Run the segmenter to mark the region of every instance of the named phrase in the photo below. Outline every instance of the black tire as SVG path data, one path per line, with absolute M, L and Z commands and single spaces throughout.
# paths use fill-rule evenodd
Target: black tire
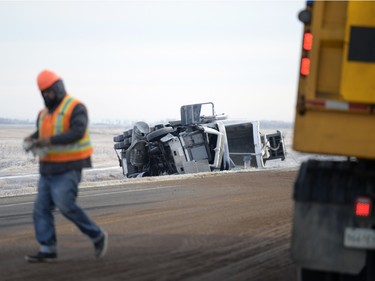
M 122 135 L 118 135 L 113 137 L 113 141 L 116 142 L 122 142 L 125 138 L 123 134 Z
M 114 149 L 118 150 L 116 149 L 122 149 L 124 145 L 123 143 L 115 143 L 114 145 Z
M 125 150 L 129 148 L 131 144 L 131 138 L 128 138 L 123 141 L 118 143 L 116 143 L 114 144 L 114 148 L 117 149 L 123 149 Z
M 170 127 L 164 127 L 149 133 L 146 138 L 149 142 L 158 140 L 160 139 L 169 133 L 172 133 L 174 130 L 174 128 Z
M 124 131 L 123 135 L 124 137 L 125 138 L 132 137 L 133 131 L 133 129 L 129 129 L 131 130 Z

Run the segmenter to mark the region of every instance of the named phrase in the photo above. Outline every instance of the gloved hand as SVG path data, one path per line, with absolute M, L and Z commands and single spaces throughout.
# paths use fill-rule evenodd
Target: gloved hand
M 35 146 L 38 147 L 46 147 L 50 145 L 51 144 L 50 139 L 50 137 L 44 137 L 37 139 L 35 142 Z
M 28 152 L 33 149 L 33 148 L 35 145 L 35 140 L 34 138 L 33 140 L 31 136 L 28 136 L 24 138 L 23 143 L 23 149 L 27 152 Z

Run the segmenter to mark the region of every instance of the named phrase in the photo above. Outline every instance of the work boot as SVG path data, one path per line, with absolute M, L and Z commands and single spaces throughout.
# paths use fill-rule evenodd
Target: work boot
M 104 256 L 106 253 L 108 245 L 108 234 L 104 231 L 103 230 L 103 234 L 99 241 L 95 242 L 94 244 L 95 252 L 95 256 L 98 258 L 104 257 Z
M 32 263 L 52 262 L 53 262 L 57 260 L 57 253 L 49 253 L 39 252 L 35 255 L 26 255 L 25 258 L 26 261 Z

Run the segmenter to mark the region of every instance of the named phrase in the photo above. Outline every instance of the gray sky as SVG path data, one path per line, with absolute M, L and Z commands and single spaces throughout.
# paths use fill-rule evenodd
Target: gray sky
M 61 76 L 69 93 L 83 101 L 89 109 L 90 119 L 94 122 L 113 120 L 157 121 L 179 119 L 180 105 L 203 102 L 213 102 L 217 113 L 225 113 L 233 119 L 293 121 L 303 27 L 297 18 L 297 13 L 305 7 L 305 1 L 208 1 L 169 1 L 0 1 L 0 117 L 34 120 L 43 103 L 36 84 L 36 77 L 42 69 L 51 69 Z

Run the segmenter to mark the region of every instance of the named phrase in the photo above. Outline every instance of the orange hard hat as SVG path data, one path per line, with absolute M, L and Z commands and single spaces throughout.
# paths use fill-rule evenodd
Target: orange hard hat
M 49 70 L 44 70 L 38 75 L 37 80 L 38 86 L 41 91 L 45 90 L 51 86 L 57 81 L 61 79 L 60 77 L 53 72 Z

